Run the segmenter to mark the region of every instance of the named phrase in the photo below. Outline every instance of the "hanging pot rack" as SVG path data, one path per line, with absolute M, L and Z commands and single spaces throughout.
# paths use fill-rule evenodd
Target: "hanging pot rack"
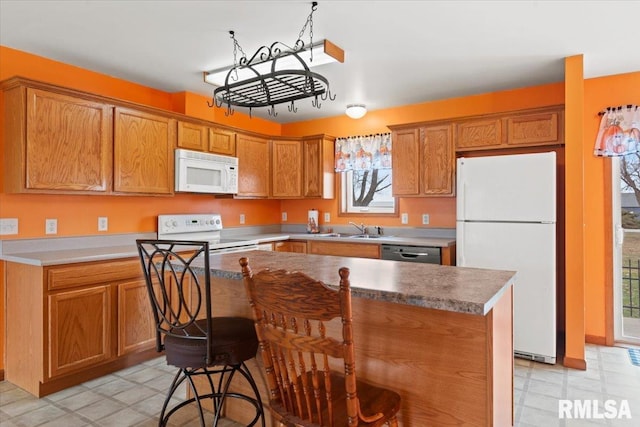
M 322 101 L 328 100 L 334 101 L 336 96 L 331 94 L 328 80 L 324 76 L 312 71 L 300 55 L 309 48 L 313 61 L 313 25 L 312 16 L 317 7 L 317 2 L 313 2 L 311 11 L 293 47 L 277 41 L 268 46 L 261 46 L 249 60 L 236 40 L 234 31 L 229 32 L 234 44 L 234 65 L 227 74 L 223 85 L 214 90 L 212 102 L 208 103 L 209 107 L 226 107 L 225 115 L 232 115 L 234 111 L 233 107 L 241 107 L 248 108 L 250 117 L 253 108 L 269 107 L 269 114 L 276 117 L 275 105 L 289 103 L 288 112 L 297 112 L 296 101 L 307 98 L 312 98 L 312 105 L 319 109 Z M 306 48 L 302 38 L 308 24 L 310 28 L 310 43 Z M 270 71 L 262 74 L 256 67 L 260 65 L 271 61 Z M 236 61 L 237 49 L 242 53 L 240 60 Z M 293 62 L 297 67 L 290 66 L 288 62 Z M 286 61 L 286 67 L 278 66 Z

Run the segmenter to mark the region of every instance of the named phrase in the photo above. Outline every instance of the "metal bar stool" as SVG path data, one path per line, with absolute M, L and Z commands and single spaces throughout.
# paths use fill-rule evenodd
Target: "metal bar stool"
M 248 426 L 253 426 L 260 420 L 263 427 L 265 423 L 263 406 L 257 386 L 244 362 L 256 356 L 258 345 L 253 320 L 240 317 L 212 317 L 209 266 L 209 242 L 194 241 L 136 240 L 156 324 L 156 347 L 158 352 L 165 351 L 167 363 L 179 369 L 169 389 L 159 417 L 159 426 L 166 426 L 170 416 L 188 404 L 196 402 L 200 417 L 200 425 L 204 427 L 205 423 L 202 401 L 211 398 L 214 414 L 213 426 L 217 425 L 227 398 L 241 399 L 255 407 L 255 416 Z M 243 376 L 253 391 L 253 396 L 229 391 L 229 387 L 236 372 Z M 178 403 L 169 408 L 172 397 L 181 384 L 186 381 L 193 396 Z M 204 394 L 199 393 L 193 379 L 197 377 L 206 377 L 208 388 Z M 193 264 L 197 258 L 199 267 L 203 267 L 204 274 L 197 275 Z

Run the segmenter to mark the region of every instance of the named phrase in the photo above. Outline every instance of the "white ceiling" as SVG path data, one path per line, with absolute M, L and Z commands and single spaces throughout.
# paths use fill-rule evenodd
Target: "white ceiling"
M 640 45 L 639 40 L 640 0 L 614 1 L 527 1 L 523 0 L 499 1 L 320 1 L 313 22 L 314 40 L 328 39 L 345 50 L 345 62 L 320 66 L 313 69 L 328 78 L 337 100 L 323 102 L 321 109 L 312 108 L 310 100 L 299 101 L 297 114 L 288 113 L 286 105 L 275 106 L 278 116 L 274 119 L 261 109 L 255 115 L 283 123 L 339 115 L 348 103 L 365 103 L 370 110 L 548 83 L 564 81 L 564 57 L 583 53 L 585 78 L 640 71 Z M 250 56 L 260 47 L 277 41 L 293 45 L 310 11 L 312 1 L 224 1 L 72 0 L 68 1 L 0 0 L 0 44 L 169 92 L 188 91 L 210 96 L 215 87 L 203 82 L 202 72 L 232 64 L 232 43 L 227 32 L 233 29 L 243 50 Z M 308 31 L 303 38 L 308 43 Z

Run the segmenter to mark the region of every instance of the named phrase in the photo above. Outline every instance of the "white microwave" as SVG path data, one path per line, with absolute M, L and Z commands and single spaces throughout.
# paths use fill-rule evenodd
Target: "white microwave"
M 182 192 L 212 193 L 221 194 L 236 194 L 238 190 L 238 159 L 235 157 L 205 153 L 182 149 L 175 149 L 175 192 Z

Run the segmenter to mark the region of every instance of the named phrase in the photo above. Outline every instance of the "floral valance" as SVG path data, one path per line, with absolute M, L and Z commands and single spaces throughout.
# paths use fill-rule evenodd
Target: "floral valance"
M 625 105 L 627 106 L 611 107 L 600 113 L 602 116 L 600 127 L 596 140 L 594 150 L 594 155 L 604 157 L 621 156 L 640 152 L 640 107 L 636 105 Z
M 341 138 L 337 138 L 335 142 L 335 168 L 336 172 L 341 172 L 349 170 L 365 170 L 391 168 L 392 141 L 390 132 L 383 134 L 379 134 Z

